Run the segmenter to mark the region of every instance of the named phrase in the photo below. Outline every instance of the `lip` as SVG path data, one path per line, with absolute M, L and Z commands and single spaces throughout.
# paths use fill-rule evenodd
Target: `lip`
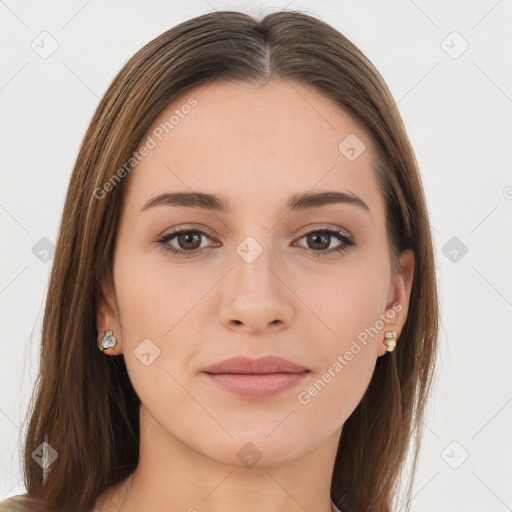
M 285 359 L 272 356 L 268 356 L 257 359 L 253 359 L 246 357 L 234 357 L 211 366 L 202 371 L 210 381 L 224 390 L 240 397 L 260 399 L 276 395 L 297 385 L 310 373 L 309 369 Z
M 260 399 L 273 396 L 283 392 L 299 384 L 309 373 L 308 371 L 300 373 L 284 373 L 262 374 L 206 374 L 209 381 L 217 385 L 222 389 L 240 397 L 255 399 Z
M 290 373 L 302 373 L 308 371 L 307 368 L 282 358 L 274 356 L 267 356 L 256 359 L 240 356 L 230 358 L 206 368 L 203 372 L 217 374 L 221 373 L 252 374 Z

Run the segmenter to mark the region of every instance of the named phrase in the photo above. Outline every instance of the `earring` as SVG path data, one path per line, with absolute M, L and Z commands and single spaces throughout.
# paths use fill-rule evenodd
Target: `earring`
M 385 351 L 391 352 L 393 351 L 396 345 L 396 339 L 397 337 L 396 332 L 392 331 L 387 331 L 385 334 L 385 339 L 384 344 L 388 346 L 387 350 Z
M 97 342 L 99 350 L 101 351 L 105 351 L 106 349 L 115 347 L 117 342 L 116 338 L 112 335 L 112 331 L 108 330 L 102 339 Z M 103 331 L 98 331 L 101 332 L 105 332 Z

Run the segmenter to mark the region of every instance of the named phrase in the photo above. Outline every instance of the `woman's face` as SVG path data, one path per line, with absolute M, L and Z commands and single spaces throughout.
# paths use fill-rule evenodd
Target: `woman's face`
M 132 383 L 141 400 L 145 426 L 216 461 L 240 466 L 250 460 L 270 466 L 300 457 L 327 442 L 337 442 L 343 424 L 361 400 L 372 377 L 377 357 L 390 357 L 383 342 L 385 330 L 401 331 L 406 315 L 415 258 L 409 250 L 400 258 L 404 273 L 391 274 L 385 219 L 385 203 L 379 192 L 372 167 L 373 145 L 363 127 L 334 103 L 309 86 L 274 80 L 261 88 L 234 82 L 217 82 L 185 92 L 163 111 L 141 141 L 140 162 L 128 174 L 114 258 L 114 290 L 104 281 L 98 311 L 98 329 L 112 329 L 119 343 L 104 354 L 123 354 Z M 204 373 L 207 367 L 238 355 L 254 359 L 272 355 L 286 359 L 308 370 L 300 374 L 249 376 Z M 297 200 L 298 195 L 332 192 L 318 199 Z M 217 195 L 218 199 L 187 198 L 192 193 Z M 161 198 L 162 194 L 179 194 L 182 198 Z M 172 230 L 190 230 L 188 234 L 174 234 Z M 344 201 L 342 194 L 356 199 Z

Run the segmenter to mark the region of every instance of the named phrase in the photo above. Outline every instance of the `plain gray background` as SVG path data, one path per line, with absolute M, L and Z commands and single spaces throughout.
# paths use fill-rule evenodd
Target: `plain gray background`
M 18 449 L 21 423 L 37 373 L 41 323 L 52 253 L 68 183 L 78 148 L 97 103 L 120 68 L 138 49 L 165 30 L 189 18 L 214 10 L 231 9 L 258 15 L 285 8 L 304 10 L 332 24 L 363 50 L 383 76 L 398 104 L 421 168 L 434 236 L 442 314 L 439 364 L 426 429 L 411 511 L 473 511 L 500 512 L 512 509 L 512 396 L 511 365 L 512 276 L 509 270 L 512 259 L 512 153 L 512 76 L 511 1 L 340 1 L 292 2 L 148 1 L 30 1 L 0 0 L 0 139 L 2 183 L 0 190 L 0 223 L 2 230 L 0 289 L 1 340 L 0 349 L 0 499 L 24 492 Z

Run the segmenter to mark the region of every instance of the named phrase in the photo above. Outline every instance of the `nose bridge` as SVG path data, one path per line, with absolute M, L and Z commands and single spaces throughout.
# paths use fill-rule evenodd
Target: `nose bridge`
M 241 240 L 233 252 L 230 264 L 232 268 L 221 303 L 221 320 L 227 325 L 238 325 L 242 323 L 252 330 L 259 330 L 270 324 L 289 324 L 292 313 L 291 295 L 281 281 L 278 268 L 279 264 L 275 258 L 273 230 L 268 233 L 263 229 L 259 229 Z
M 261 229 L 257 234 L 252 235 L 248 235 L 235 247 L 235 251 L 232 258 L 234 269 L 234 278 L 239 285 L 244 285 L 246 291 L 256 290 L 262 292 L 266 289 L 267 294 L 270 291 L 277 293 L 278 292 L 276 284 L 277 279 L 275 275 L 276 258 L 274 249 L 272 245 L 274 241 L 272 236 L 273 232 L 268 233 Z

